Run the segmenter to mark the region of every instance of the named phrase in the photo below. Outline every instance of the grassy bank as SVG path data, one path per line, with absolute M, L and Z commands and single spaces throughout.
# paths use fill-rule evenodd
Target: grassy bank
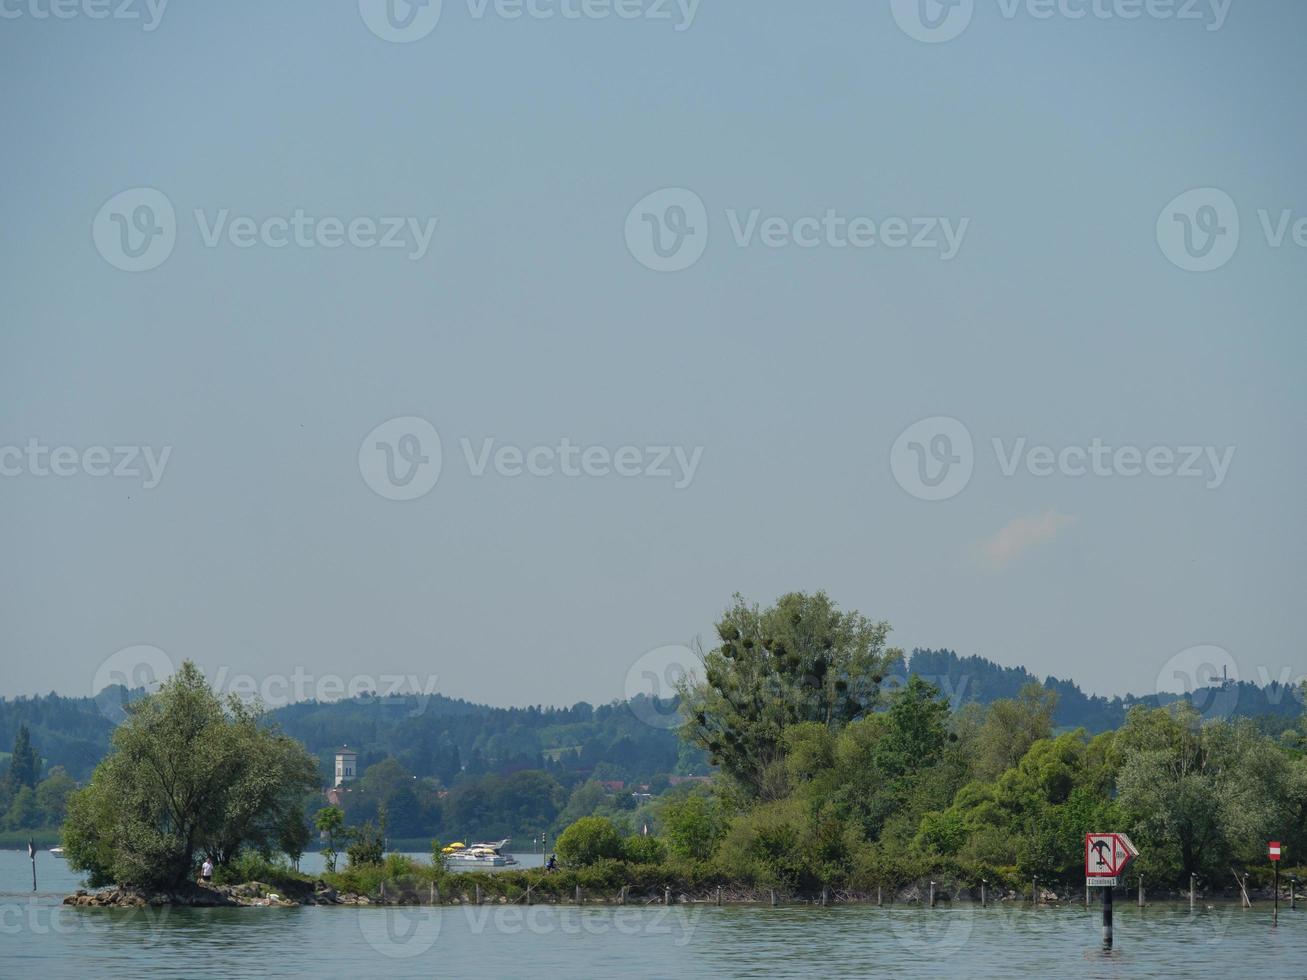
M 579 888 L 582 900 L 603 904 L 624 901 L 633 904 L 664 901 L 670 891 L 673 901 L 749 903 L 796 902 L 925 901 L 929 881 L 935 880 L 940 900 L 978 900 L 982 876 L 987 881 L 988 897 L 994 901 L 1010 898 L 1028 900 L 1032 882 L 1016 875 L 1014 869 L 991 869 L 988 875 L 965 875 L 942 865 L 919 874 L 887 876 L 878 881 L 842 879 L 826 885 L 732 878 L 707 862 L 670 862 L 654 865 L 604 860 L 588 866 L 547 871 L 541 868 L 511 869 L 490 874 L 482 872 L 449 873 L 426 862 L 391 853 L 382 864 L 348 868 L 314 878 L 285 865 L 248 857 L 218 872 L 219 883 L 263 882 L 293 894 L 320 880 L 343 895 L 365 896 L 371 901 L 430 904 L 474 901 L 520 903 L 529 900 L 542 903 L 575 902 Z M 1040 883 L 1041 893 L 1050 888 L 1066 900 L 1080 900 L 1084 893 L 1082 883 Z M 1269 888 L 1271 874 L 1249 876 L 1250 889 Z M 1307 876 L 1307 869 L 1285 869 L 1280 878 L 1286 889 L 1290 872 Z M 1216 895 L 1229 895 L 1234 882 L 1216 884 Z M 1161 889 L 1151 892 L 1159 900 L 1179 893 Z

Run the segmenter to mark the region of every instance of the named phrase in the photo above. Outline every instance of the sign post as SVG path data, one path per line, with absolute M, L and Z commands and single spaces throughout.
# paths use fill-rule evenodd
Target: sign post
M 1113 928 L 1113 890 L 1117 885 L 1126 867 L 1139 853 L 1127 836 L 1121 833 L 1087 833 L 1085 839 L 1085 870 L 1087 887 L 1103 887 L 1103 950 L 1111 952 L 1114 943 Z
M 1278 879 L 1279 875 L 1279 863 L 1281 859 L 1281 844 L 1277 841 L 1271 841 L 1268 848 L 1270 860 L 1273 864 L 1274 872 L 1274 899 L 1273 926 L 1278 926 L 1278 915 L 1279 893 Z

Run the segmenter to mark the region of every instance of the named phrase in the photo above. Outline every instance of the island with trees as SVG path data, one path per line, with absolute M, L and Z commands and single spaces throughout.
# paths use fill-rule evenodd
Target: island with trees
M 343 807 L 323 798 L 322 758 L 286 731 L 313 715 L 333 739 L 332 706 L 264 713 L 234 697 L 218 698 L 196 666 L 187 663 L 157 691 L 127 701 L 124 719 L 111 729 L 109 750 L 78 789 L 65 771 L 47 795 L 65 798 L 64 853 L 92 889 L 68 899 L 73 904 L 256 904 L 506 901 L 908 901 L 920 899 L 929 880 L 950 896 L 974 894 L 985 881 L 995 899 L 1038 894 L 1049 901 L 1081 894 L 1085 832 L 1124 829 L 1143 853 L 1135 865 L 1154 889 L 1187 889 L 1193 879 L 1205 893 L 1229 892 L 1245 872 L 1254 887 L 1266 884 L 1265 842 L 1281 840 L 1291 868 L 1307 853 L 1307 692 L 1293 690 L 1273 712 L 1207 719 L 1185 698 L 1124 704 L 1087 698 L 1083 710 L 1096 718 L 1121 707 L 1119 725 L 1095 732 L 1058 722 L 1063 683 L 990 675 L 1009 686 L 1002 697 L 946 700 L 939 686 L 904 668 L 905 654 L 889 646 L 889 625 L 837 607 L 825 594 L 791 593 L 764 609 L 737 597 L 719 620 L 715 643 L 676 694 L 681 723 L 671 752 L 660 741 L 643 757 L 636 718 L 622 703 L 609 706 L 630 756 L 670 770 L 682 759 L 702 770 L 699 778 L 634 774 L 628 785 L 597 760 L 566 783 L 557 768 L 502 768 L 455 775 L 439 790 L 390 754 L 374 760 Z M 395 853 L 396 826 L 422 827 L 423 812 L 457 813 L 454 823 L 483 834 L 504 829 L 551 841 L 560 868 L 451 873 L 441 861 L 440 835 L 427 836 L 428 860 Z M 36 759 L 25 727 L 7 769 L 8 798 L 36 798 Z M 419 728 L 410 717 L 396 724 L 429 748 L 458 739 Z M 302 875 L 295 867 L 310 846 L 324 851 L 325 872 Z M 198 867 L 207 858 L 219 869 L 212 884 L 197 883 Z M 522 714 L 500 743 L 523 740 Z M 938 668 L 942 653 L 927 651 L 927 665 Z

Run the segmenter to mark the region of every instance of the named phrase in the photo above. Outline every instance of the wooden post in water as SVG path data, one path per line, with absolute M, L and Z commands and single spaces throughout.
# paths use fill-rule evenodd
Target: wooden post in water
M 1085 889 L 1085 906 L 1087 910 L 1090 906 L 1090 887 L 1087 879 L 1086 878 Z
M 1194 908 L 1195 904 L 1195 886 L 1196 874 L 1192 873 L 1190 874 L 1189 895 L 1189 903 L 1191 912 Z
M 881 907 L 883 903 L 882 898 L 882 886 L 878 885 L 877 890 L 877 907 Z
M 482 894 L 480 885 L 476 883 L 475 888 L 475 904 L 479 907 L 482 903 Z
M 441 895 L 439 887 L 433 884 L 435 898 L 434 899 L 435 904 L 441 904 Z
M 1251 903 L 1247 889 L 1247 885 L 1248 873 L 1243 874 L 1241 884 L 1241 889 L 1245 908 L 1251 908 Z
M 981 907 L 985 909 L 986 903 L 986 892 L 987 880 L 982 879 L 981 888 Z
M 1036 875 L 1032 879 L 1032 899 L 1033 907 L 1038 908 L 1038 890 L 1037 883 L 1038 879 Z
M 532 905 L 531 892 L 532 885 L 528 881 L 525 898 L 525 903 L 528 907 Z
M 672 903 L 672 896 L 670 887 L 665 887 L 664 902 L 665 906 L 670 906 Z
M 1104 952 L 1110 952 L 1113 947 L 1113 887 L 1102 887 L 1103 898 L 1102 925 L 1103 929 L 1103 948 Z
M 932 879 L 929 886 L 929 908 L 933 909 L 935 906 L 935 883 Z
M 776 894 L 774 888 L 770 890 L 770 903 L 772 907 L 776 907 Z
M 623 885 L 621 889 L 619 900 L 619 904 L 625 906 L 628 885 Z
M 429 885 L 429 904 L 434 905 L 435 903 L 435 887 L 434 882 Z
M 577 905 L 581 905 L 583 900 L 581 887 L 579 884 L 575 886 L 575 902 Z
M 1298 879 L 1295 875 L 1291 879 L 1291 910 L 1296 910 L 1296 886 Z
M 1138 907 L 1143 908 L 1145 905 L 1144 880 L 1142 873 L 1141 872 L 1138 882 Z
M 821 896 L 821 903 L 823 907 L 828 906 L 828 886 L 823 885 Z
M 385 883 L 383 880 L 380 885 L 380 899 L 384 904 L 385 898 Z
M 717 906 L 722 906 L 722 888 L 719 884 L 716 891 L 716 902 Z

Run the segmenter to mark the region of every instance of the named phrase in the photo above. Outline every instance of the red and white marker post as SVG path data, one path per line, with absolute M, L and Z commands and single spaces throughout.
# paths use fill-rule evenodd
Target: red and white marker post
M 1103 887 L 1103 950 L 1109 952 L 1113 949 L 1113 891 L 1125 867 L 1140 853 L 1124 833 L 1088 833 L 1085 837 L 1085 870 L 1087 887 Z
M 1282 850 L 1280 841 L 1271 841 L 1268 846 L 1269 858 L 1273 864 L 1274 872 L 1274 899 L 1273 926 L 1278 926 L 1278 913 L 1279 891 L 1278 883 L 1279 869 L 1279 863 L 1281 859 Z

